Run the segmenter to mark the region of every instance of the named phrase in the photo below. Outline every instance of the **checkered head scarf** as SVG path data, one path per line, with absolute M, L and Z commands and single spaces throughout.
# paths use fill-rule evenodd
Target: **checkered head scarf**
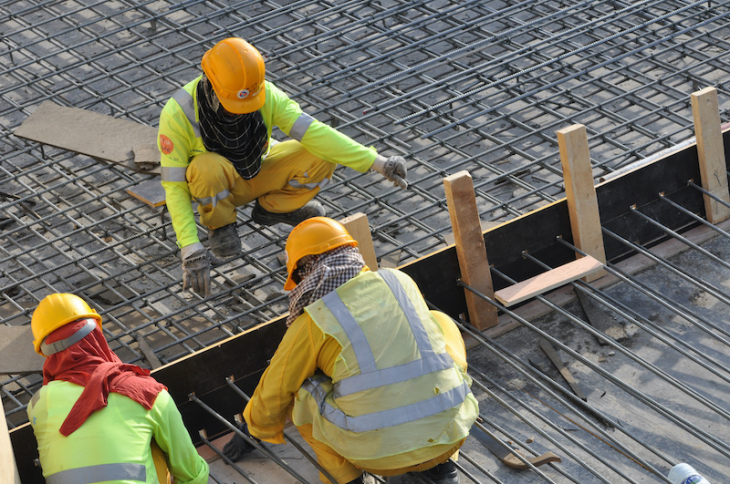
M 260 111 L 232 116 L 225 113 L 218 98 L 206 76 L 203 75 L 197 87 L 197 95 L 199 111 L 199 124 L 202 141 L 208 151 L 217 153 L 229 160 L 242 178 L 250 179 L 257 175 L 261 166 L 262 157 L 268 144 L 268 132 Z
M 350 245 L 345 245 L 319 255 L 308 255 L 299 260 L 296 269 L 300 282 L 289 294 L 290 303 L 289 308 L 290 313 L 286 321 L 287 327 L 302 313 L 305 307 L 326 295 L 359 274 L 365 265 L 364 261 L 357 248 Z

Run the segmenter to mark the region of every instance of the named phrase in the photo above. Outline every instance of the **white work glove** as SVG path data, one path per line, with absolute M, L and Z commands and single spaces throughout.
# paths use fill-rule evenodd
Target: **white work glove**
M 408 182 L 406 181 L 407 169 L 406 163 L 404 158 L 400 156 L 391 156 L 387 158 L 378 154 L 371 168 L 380 173 L 387 179 L 403 189 L 408 189 Z
M 182 257 L 183 279 L 183 290 L 186 291 L 191 288 L 195 292 L 204 297 L 210 295 L 210 274 L 211 264 L 210 257 L 207 250 L 201 245 L 188 251 L 183 250 Z

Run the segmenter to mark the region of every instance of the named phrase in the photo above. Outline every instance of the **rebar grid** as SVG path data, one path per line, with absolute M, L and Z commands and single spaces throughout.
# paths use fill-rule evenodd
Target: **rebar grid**
M 596 178 L 692 136 L 689 93 L 711 84 L 719 88 L 723 120 L 727 118 L 727 2 L 651 1 L 636 2 L 364 1 L 171 1 L 16 0 L 0 2 L 3 46 L 0 50 L 0 202 L 4 243 L 0 244 L 0 324 L 25 326 L 40 298 L 53 291 L 81 294 L 103 316 L 106 338 L 124 361 L 151 366 L 137 341 L 145 340 L 163 365 L 284 312 L 288 304 L 281 291 L 285 272 L 278 259 L 287 233 L 282 227 L 261 228 L 249 220 L 249 208 L 240 209 L 237 221 L 247 254 L 213 270 L 214 294 L 207 298 L 181 293 L 179 257 L 168 215 L 127 195 L 126 189 L 150 177 L 14 137 L 11 132 L 44 100 L 155 126 L 163 104 L 176 89 L 199 74 L 199 57 L 216 41 L 234 34 L 248 39 L 267 56 L 267 75 L 309 113 L 384 153 L 407 156 L 411 188 L 404 192 L 382 181 L 379 175 L 338 168 L 332 185 L 320 195 L 333 218 L 363 210 L 369 217 L 377 253 L 405 263 L 443 246 L 450 227 L 440 178 L 466 168 L 474 177 L 481 217 L 494 223 L 508 220 L 563 196 L 563 188 L 554 130 L 578 122 L 587 125 Z M 24 406 L 40 383 L 37 376 L 7 375 L 2 383 L 2 401 L 11 426 L 25 422 Z

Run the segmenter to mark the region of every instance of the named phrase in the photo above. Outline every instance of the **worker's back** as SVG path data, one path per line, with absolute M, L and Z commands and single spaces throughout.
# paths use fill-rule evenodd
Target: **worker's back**
M 360 460 L 376 459 L 427 447 L 453 444 L 465 437 L 478 412 L 478 404 L 469 390 L 471 380 L 447 353 L 442 330 L 430 313 L 415 283 L 404 273 L 391 270 L 381 270 L 377 272 L 364 272 L 306 308 L 306 312 L 323 332 L 340 342 L 342 350 L 334 365 L 331 378 L 315 377 L 304 384 L 294 407 L 293 418 L 296 425 L 312 423 L 314 437 L 323 442 L 336 442 L 337 451 L 347 459 Z
M 115 393 L 108 393 L 108 406 L 91 414 L 82 426 L 66 438 L 58 431 L 85 387 L 64 381 L 52 381 L 42 387 L 28 406 L 28 415 L 36 437 L 44 475 L 49 483 L 60 484 L 86 482 L 111 482 L 119 484 L 146 482 L 158 483 L 151 452 L 150 443 L 157 425 L 165 411 L 167 405 L 174 405 L 168 393 L 163 390 L 158 396 L 152 409 L 148 411 L 140 404 L 125 396 Z

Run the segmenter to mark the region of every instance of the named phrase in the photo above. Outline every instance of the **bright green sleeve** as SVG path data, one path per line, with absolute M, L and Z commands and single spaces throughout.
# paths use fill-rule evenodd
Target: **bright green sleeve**
M 165 181 L 164 172 L 166 168 L 184 170 L 188 166 L 192 151 L 191 139 L 195 137 L 190 124 L 176 101 L 171 98 L 161 111 L 157 142 L 161 155 L 161 165 L 163 172 L 163 179 L 162 184 L 166 194 L 166 204 L 169 211 L 179 247 L 183 247 L 199 242 L 195 219 L 191 204 L 191 197 L 187 181 Z
M 320 121 L 313 119 L 300 142 L 309 152 L 329 162 L 344 165 L 360 172 L 365 172 L 371 167 L 377 155 L 376 149 L 366 147 Z M 297 120 L 302 114 L 300 106 L 272 83 L 267 83 L 265 108 L 270 112 L 265 112 L 264 117 L 268 114 L 271 118 L 271 123 L 279 127 L 283 132 L 289 136 L 292 128 Z
M 192 442 L 188 432 L 183 423 L 182 418 L 174 402 L 167 391 L 164 390 L 158 394 L 154 405 L 149 414 L 153 422 L 155 440 L 168 459 L 168 467 L 177 484 L 204 484 L 208 483 L 209 469 L 208 464 L 198 453 Z

